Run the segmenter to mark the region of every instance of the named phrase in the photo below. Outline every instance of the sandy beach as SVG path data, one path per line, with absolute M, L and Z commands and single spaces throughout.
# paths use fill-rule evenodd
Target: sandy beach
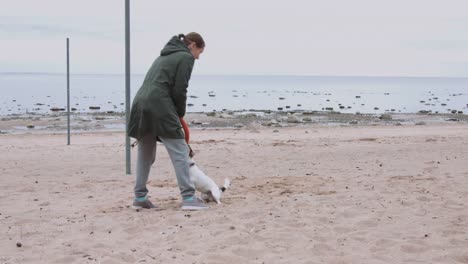
M 130 208 L 135 175 L 125 175 L 124 132 L 106 130 L 74 131 L 71 145 L 67 147 L 63 129 L 45 129 L 38 132 L 13 133 L 10 128 L 31 124 L 41 126 L 41 120 L 3 120 L 1 130 L 10 132 L 0 134 L 0 233 L 0 263 L 285 263 L 468 263 L 468 122 L 432 122 L 428 116 L 419 118 L 426 121 L 390 123 L 381 122 L 352 125 L 345 123 L 330 125 L 312 122 L 305 124 L 272 127 L 262 121 L 229 127 L 202 125 L 207 120 L 199 120 L 200 125 L 193 125 L 191 140 L 199 166 L 220 185 L 227 176 L 233 184 L 224 195 L 220 206 L 210 203 L 211 209 L 200 212 L 180 211 L 180 199 L 173 169 L 164 146 L 158 143 L 157 158 L 150 176 L 150 199 L 159 206 L 158 210 L 136 211 Z M 136 150 L 132 150 L 133 166 L 136 160 Z M 192 123 L 201 116 L 191 116 Z

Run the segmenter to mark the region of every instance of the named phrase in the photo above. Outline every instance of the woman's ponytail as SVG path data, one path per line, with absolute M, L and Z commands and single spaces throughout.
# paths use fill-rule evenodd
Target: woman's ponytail
M 193 42 L 195 42 L 196 46 L 199 48 L 203 48 L 205 47 L 205 43 L 201 35 L 195 32 L 191 32 L 191 33 L 186 34 L 188 35 L 180 34 L 179 33 L 178 38 L 188 46 L 189 45 Z

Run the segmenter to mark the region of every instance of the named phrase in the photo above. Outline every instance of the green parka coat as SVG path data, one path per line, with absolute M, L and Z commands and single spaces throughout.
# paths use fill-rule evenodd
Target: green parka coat
M 140 139 L 148 133 L 154 136 L 155 140 L 159 137 L 177 139 L 184 139 L 184 133 L 179 118 L 184 116 L 186 112 L 187 89 L 191 75 L 195 59 L 186 45 L 177 37 L 177 36 L 173 36 L 162 50 L 159 57 L 155 60 L 148 72 L 141 87 L 134 98 L 131 109 L 128 126 L 128 135 L 133 138 Z

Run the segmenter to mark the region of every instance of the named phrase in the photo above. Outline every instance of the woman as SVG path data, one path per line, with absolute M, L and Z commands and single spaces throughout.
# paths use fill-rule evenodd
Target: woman
M 199 59 L 200 54 L 204 51 L 205 44 L 203 38 L 197 33 L 192 32 L 186 35 L 180 34 L 171 38 L 152 65 L 148 72 L 142 85 L 135 97 L 132 106 L 128 126 L 128 136 L 138 139 L 138 147 L 135 192 L 135 198 L 133 204 L 134 209 L 147 208 L 157 208 L 147 197 L 148 190 L 146 186 L 151 166 L 155 162 L 156 150 L 156 140 L 161 141 L 165 146 L 173 164 L 182 198 L 182 210 L 197 210 L 209 208 L 201 200 L 195 196 L 195 189 L 189 178 L 189 149 L 185 140 L 180 118 L 184 117 L 186 110 L 187 89 L 195 59 Z

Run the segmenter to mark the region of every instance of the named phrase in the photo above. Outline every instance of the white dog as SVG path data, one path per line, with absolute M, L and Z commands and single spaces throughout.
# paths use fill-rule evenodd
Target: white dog
M 226 178 L 224 181 L 224 186 L 220 188 L 213 180 L 200 170 L 193 159 L 191 159 L 189 170 L 189 175 L 191 180 L 194 184 L 196 190 L 202 193 L 202 198 L 205 202 L 214 201 L 218 204 L 221 204 L 221 193 L 225 191 L 229 187 L 230 183 L 229 179 Z

